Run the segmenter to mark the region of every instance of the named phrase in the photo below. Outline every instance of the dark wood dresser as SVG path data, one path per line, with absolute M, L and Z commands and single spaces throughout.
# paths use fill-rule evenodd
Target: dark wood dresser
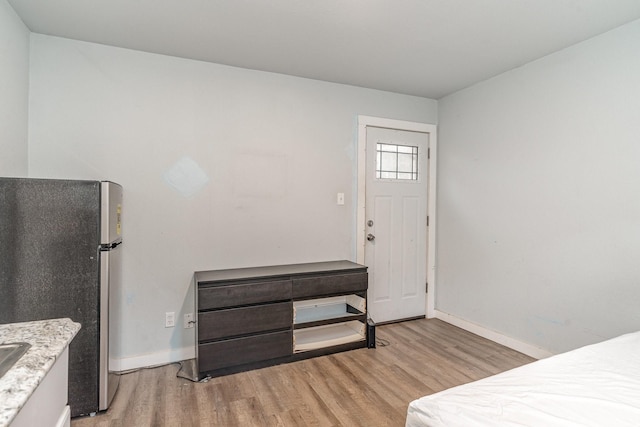
M 326 262 L 195 272 L 197 319 L 197 350 L 196 354 L 198 377 L 202 378 L 207 375 L 216 376 L 367 346 L 366 296 L 368 279 L 366 266 L 346 261 Z

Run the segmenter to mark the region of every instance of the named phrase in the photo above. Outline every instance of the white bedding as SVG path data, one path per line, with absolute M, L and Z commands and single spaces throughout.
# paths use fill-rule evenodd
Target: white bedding
M 406 427 L 430 426 L 463 427 L 498 426 L 592 426 L 596 427 L 619 426 L 640 426 L 640 331 L 545 359 L 490 377 L 424 397 L 411 402 L 408 409 Z

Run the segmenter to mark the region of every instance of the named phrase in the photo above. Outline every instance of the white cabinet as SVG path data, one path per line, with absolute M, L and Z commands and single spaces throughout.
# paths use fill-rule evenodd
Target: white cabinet
M 10 425 L 12 427 L 24 427 L 45 426 L 66 427 L 70 427 L 70 409 L 67 404 L 68 400 L 68 346 L 58 358 L 54 364 L 22 408 L 18 413 Z

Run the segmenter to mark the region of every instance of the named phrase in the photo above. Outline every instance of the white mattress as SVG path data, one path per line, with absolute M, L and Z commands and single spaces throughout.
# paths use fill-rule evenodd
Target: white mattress
M 453 388 L 415 400 L 409 404 L 406 422 L 406 427 L 429 426 L 465 427 L 496 426 L 595 426 L 640 426 L 640 331 L 545 359 L 487 378 Z

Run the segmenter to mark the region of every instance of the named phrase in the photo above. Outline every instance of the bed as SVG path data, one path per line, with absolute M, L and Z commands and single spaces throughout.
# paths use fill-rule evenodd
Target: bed
M 415 400 L 409 404 L 405 427 L 432 426 L 463 427 L 500 426 L 582 426 L 640 426 L 640 332 L 636 332 L 531 363 L 481 380 L 459 386 Z

